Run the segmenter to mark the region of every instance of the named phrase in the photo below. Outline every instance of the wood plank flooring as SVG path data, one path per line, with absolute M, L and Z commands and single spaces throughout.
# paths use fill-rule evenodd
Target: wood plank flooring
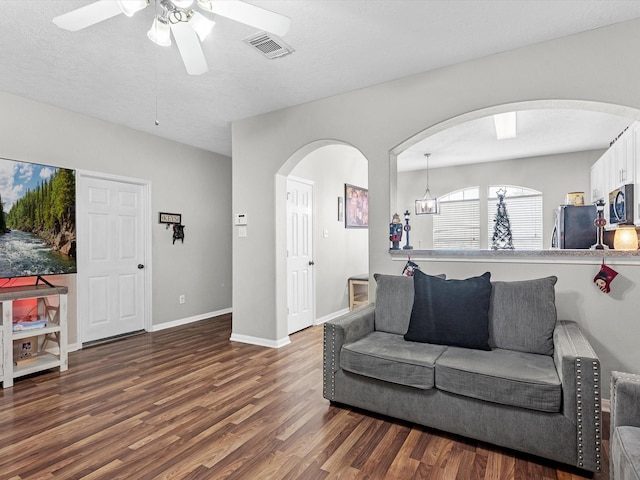
M 0 480 L 52 479 L 253 479 L 345 479 L 574 480 L 584 478 L 580 472 L 557 464 L 452 435 L 352 409 L 331 406 L 322 396 L 322 327 L 313 327 L 292 336 L 292 344 L 277 350 L 230 342 L 231 320 L 228 315 L 177 328 L 136 336 L 72 353 L 68 372 L 51 371 L 16 380 L 14 387 L 0 391 Z M 594 476 L 595 480 L 607 480 L 608 442 L 604 441 L 605 471 Z

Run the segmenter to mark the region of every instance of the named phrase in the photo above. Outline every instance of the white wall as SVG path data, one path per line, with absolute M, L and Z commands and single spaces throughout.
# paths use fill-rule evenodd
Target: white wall
M 565 202 L 567 192 L 585 191 L 585 199 L 590 193 L 590 167 L 603 154 L 604 150 L 587 151 L 474 164 L 454 167 L 429 169 L 430 192 L 436 197 L 460 189 L 475 186 L 480 187 L 481 192 L 486 192 L 488 186 L 501 184 L 522 186 L 543 192 L 543 248 L 550 248 L 554 218 L 553 209 Z M 397 185 L 397 211 L 401 213 L 407 210 L 414 212 L 414 202 L 424 194 L 426 182 L 426 171 L 398 172 Z M 432 233 L 433 217 L 429 215 L 411 216 L 411 242 L 414 248 L 430 249 L 432 245 Z M 493 219 L 495 209 L 487 214 L 485 205 L 481 203 L 481 218 Z M 486 236 L 487 230 L 483 228 L 480 234 Z M 480 198 L 486 200 L 486 194 Z
M 286 294 L 279 285 L 278 274 L 284 259 L 279 231 L 283 229 L 283 220 L 279 213 L 284 207 L 280 176 L 288 174 L 295 164 L 291 159 L 300 149 L 319 140 L 332 139 L 353 145 L 368 159 L 370 204 L 369 253 L 370 272 L 397 272 L 388 251 L 388 225 L 390 217 L 391 176 L 396 176 L 390 160 L 390 151 L 424 129 L 443 127 L 462 116 L 464 120 L 512 109 L 514 103 L 529 102 L 528 106 L 586 107 L 583 101 L 590 101 L 595 108 L 636 119 L 640 118 L 640 67 L 635 50 L 627 47 L 640 44 L 640 19 L 623 23 L 413 76 L 346 94 L 238 121 L 233 124 L 233 209 L 246 212 L 255 220 L 251 237 L 233 240 L 233 333 L 276 340 L 286 337 Z M 558 289 L 559 310 L 580 322 L 602 359 L 605 371 L 614 368 L 639 370 L 640 352 L 630 339 L 640 337 L 640 323 L 635 320 L 640 309 L 640 270 L 635 266 L 619 266 L 629 286 L 618 298 L 594 291 L 591 281 L 598 265 L 542 264 L 530 269 L 516 264 L 451 263 L 443 266 L 444 273 L 471 272 L 494 268 L 495 278 L 504 279 L 555 274 L 559 276 Z M 252 179 L 240 179 L 239 174 L 253 171 Z M 265 201 L 252 202 L 257 197 Z
M 231 160 L 227 157 L 202 150 L 15 96 L 0 93 L 0 157 L 23 161 L 145 179 L 152 181 L 152 270 L 153 280 L 152 321 L 154 326 L 229 309 L 231 305 Z M 185 231 L 185 242 L 172 245 L 172 230 L 158 223 L 158 211 L 181 213 Z M 59 276 L 53 280 L 58 283 L 69 282 L 70 296 L 69 342 L 76 343 L 76 303 L 75 278 Z M 187 302 L 180 306 L 178 299 L 179 294 L 185 294 Z
M 354 148 L 346 145 L 330 145 L 322 147 L 305 156 L 291 172 L 292 176 L 303 178 L 314 182 L 314 252 L 316 291 L 316 318 L 327 317 L 348 307 L 347 280 L 351 276 L 368 272 L 368 229 L 346 229 L 344 221 L 338 221 L 337 212 L 337 197 L 344 197 L 344 184 L 347 183 L 365 188 L 368 186 L 368 167 L 366 158 Z

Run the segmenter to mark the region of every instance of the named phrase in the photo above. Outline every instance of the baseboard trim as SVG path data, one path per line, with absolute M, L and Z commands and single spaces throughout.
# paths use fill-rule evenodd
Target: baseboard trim
M 316 319 L 314 323 L 315 326 L 320 325 L 334 319 L 339 317 L 344 314 L 349 313 L 349 309 L 348 307 L 343 309 L 324 316 Z
M 231 333 L 230 341 L 243 343 L 260 346 L 272 348 L 280 348 L 291 343 L 291 342 L 288 336 L 284 338 L 277 340 L 273 340 L 239 334 Z
M 216 311 L 176 320 L 152 325 L 151 332 L 154 332 L 166 329 L 184 325 L 211 318 L 230 313 L 232 313 L 232 308 L 229 308 Z

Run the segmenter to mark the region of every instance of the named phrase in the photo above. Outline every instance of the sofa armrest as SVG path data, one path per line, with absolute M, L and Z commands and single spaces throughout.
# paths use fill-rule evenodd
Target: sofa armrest
M 640 375 L 615 371 L 611 372 L 611 415 L 610 419 L 612 432 L 615 427 L 620 426 L 629 426 L 640 427 Z
M 334 381 L 334 376 L 340 367 L 340 353 L 343 345 L 357 340 L 374 331 L 374 322 L 375 304 L 369 304 L 365 306 L 341 316 L 324 324 L 323 367 L 323 397 L 334 401 L 335 384 Z
M 593 471 L 601 471 L 601 436 L 602 432 L 600 391 L 601 387 L 600 362 L 593 349 L 576 322 L 563 320 L 557 322 L 554 332 L 554 360 L 562 385 L 563 398 L 562 405 L 564 415 L 577 426 L 578 467 Z

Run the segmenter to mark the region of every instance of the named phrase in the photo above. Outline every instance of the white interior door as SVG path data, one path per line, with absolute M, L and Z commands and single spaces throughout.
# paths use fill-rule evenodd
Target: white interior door
M 289 334 L 311 326 L 314 320 L 315 303 L 314 298 L 315 288 L 314 288 L 312 235 L 313 229 L 313 185 L 308 182 L 287 178 L 287 248 L 288 330 Z
M 145 264 L 147 258 L 145 236 L 145 185 L 103 178 L 98 178 L 81 175 L 78 186 L 79 208 L 79 223 L 83 228 L 78 230 L 79 280 L 79 308 L 80 340 L 84 343 L 112 337 L 145 329 L 146 284 L 145 277 L 149 271 Z

